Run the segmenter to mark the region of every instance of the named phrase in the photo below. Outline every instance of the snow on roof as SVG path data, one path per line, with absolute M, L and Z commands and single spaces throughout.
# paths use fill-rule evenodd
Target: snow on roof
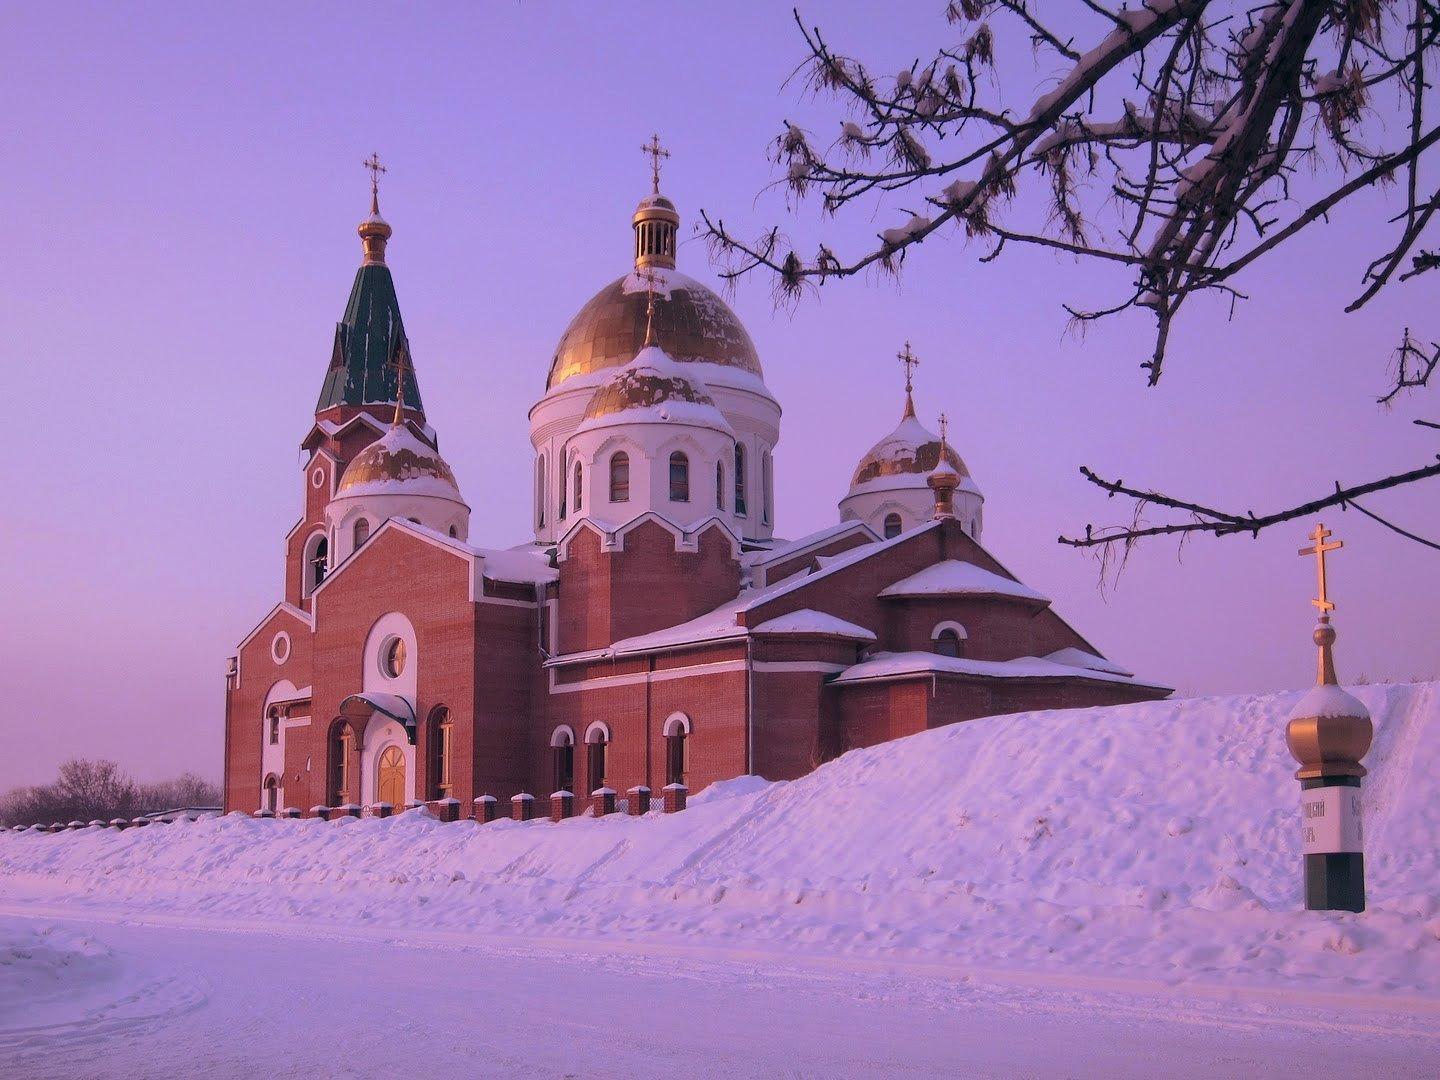
M 534 584 L 548 583 L 558 579 L 558 571 L 551 567 L 545 550 L 537 547 L 509 549 L 498 549 L 474 547 L 458 539 L 424 525 L 405 519 L 391 517 L 386 523 L 410 531 L 453 550 L 459 554 L 481 559 L 483 563 L 482 574 L 494 580 Z
M 865 641 L 875 641 L 877 635 L 865 628 L 828 614 L 806 608 L 764 622 L 751 629 L 755 634 L 814 634 L 841 637 Z
M 747 552 L 742 561 L 747 565 L 761 565 L 785 559 L 806 549 L 820 545 L 854 531 L 865 532 L 873 541 L 880 538 L 861 521 L 851 519 L 819 530 L 791 541 L 776 541 L 769 549 Z
M 834 556 L 826 556 L 819 560 L 822 564 L 820 569 L 810 574 L 798 573 L 773 586 L 743 595 L 740 611 L 749 611 L 769 600 L 824 578 L 837 571 L 887 550 L 902 542 L 906 542 L 928 530 L 936 528 L 942 523 L 938 520 L 933 520 L 891 539 L 859 546 Z
M 841 672 L 834 682 L 846 683 L 906 676 L 941 673 L 991 678 L 1075 678 L 1134 685 L 1164 687 L 1114 673 L 1056 663 L 1051 660 L 1030 656 L 1004 661 L 987 661 L 922 652 L 888 653 L 882 652 Z
M 634 636 L 614 642 L 609 649 L 600 651 L 602 655 L 644 651 L 669 646 L 742 638 L 747 634 L 747 627 L 737 625 L 736 615 L 751 594 L 745 593 L 733 600 L 692 620 L 646 634 Z
M 972 563 L 951 559 L 934 564 L 885 588 L 879 595 L 885 597 L 976 595 L 1007 596 L 1049 604 L 1049 598 L 1012 579 L 995 573 Z
M 1091 652 L 1074 647 L 1067 647 L 1045 655 L 1044 659 L 1057 663 L 1129 677 L 1133 677 L 1134 673 L 1126 670 L 1110 661 Z

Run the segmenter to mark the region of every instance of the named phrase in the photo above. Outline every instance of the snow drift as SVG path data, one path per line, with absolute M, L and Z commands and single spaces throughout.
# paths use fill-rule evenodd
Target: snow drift
M 1440 812 L 1433 787 L 1440 772 L 1440 684 L 1354 687 L 1376 722 L 1365 793 L 1369 910 L 1361 915 L 1305 913 L 1301 908 L 1297 785 L 1284 741 L 1284 721 L 1300 693 L 1155 702 L 1125 707 L 1017 714 L 958 725 L 852 753 L 793 783 L 735 780 L 700 793 L 682 815 L 443 825 L 417 810 L 387 820 L 259 821 L 240 816 L 142 830 L 0 835 L 0 902 L 11 909 L 96 906 L 228 920 L 308 920 L 488 934 L 611 935 L 634 940 L 708 942 L 905 957 L 980 969 L 1039 969 L 1184 982 L 1305 985 L 1313 989 L 1409 993 L 1440 999 Z

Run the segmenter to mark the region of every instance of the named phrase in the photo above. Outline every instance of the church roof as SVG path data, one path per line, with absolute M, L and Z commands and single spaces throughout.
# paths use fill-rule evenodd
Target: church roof
M 369 257 L 357 271 L 342 320 L 336 326 L 331 359 L 316 406 L 317 413 L 341 405 L 394 404 L 397 394 L 397 355 L 402 348 L 408 353 L 409 346 L 390 269 L 383 261 L 383 253 L 379 261 Z M 405 408 L 424 413 L 414 369 L 406 362 Z M 361 223 L 362 236 L 372 221 Z
M 951 559 L 933 564 L 915 574 L 894 583 L 880 592 L 880 597 L 927 597 L 973 595 L 1008 597 L 1048 604 L 1049 598 L 1015 580 L 993 572 L 973 563 Z
M 1052 659 L 1029 656 L 1005 661 L 986 661 L 919 651 L 894 653 L 878 652 L 870 658 L 844 670 L 834 679 L 834 683 L 843 684 L 941 674 L 998 679 L 1067 679 L 1125 684 L 1163 689 L 1169 688 L 1110 671 L 1056 662 Z

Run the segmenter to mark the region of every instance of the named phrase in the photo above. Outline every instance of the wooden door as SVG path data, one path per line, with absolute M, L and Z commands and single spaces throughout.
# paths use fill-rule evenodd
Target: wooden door
M 404 754 L 398 746 L 388 746 L 380 755 L 377 772 L 377 802 L 389 803 L 398 810 L 403 809 L 406 801 L 406 776 Z

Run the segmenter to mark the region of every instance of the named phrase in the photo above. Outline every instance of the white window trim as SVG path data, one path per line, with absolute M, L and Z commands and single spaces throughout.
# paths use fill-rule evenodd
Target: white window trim
M 688 737 L 692 732 L 692 723 L 690 719 L 685 713 L 677 711 L 671 714 L 666 720 L 662 728 L 662 735 L 666 737 L 672 736 L 678 733 Z
M 587 727 L 584 740 L 586 745 L 592 745 L 598 742 L 609 744 L 612 740 L 611 730 L 604 721 L 594 721 Z M 593 738 L 597 733 L 601 735 L 601 739 Z

